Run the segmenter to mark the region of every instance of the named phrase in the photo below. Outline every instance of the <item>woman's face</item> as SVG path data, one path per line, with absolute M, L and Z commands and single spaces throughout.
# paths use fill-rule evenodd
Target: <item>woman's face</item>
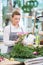
M 18 25 L 20 21 L 20 15 L 14 15 L 14 17 L 12 17 L 12 24 L 14 25 Z

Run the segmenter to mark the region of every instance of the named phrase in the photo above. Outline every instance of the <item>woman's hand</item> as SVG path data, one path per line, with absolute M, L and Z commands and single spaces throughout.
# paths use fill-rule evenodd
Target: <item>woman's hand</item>
M 14 42 L 17 43 L 18 42 L 20 38 L 19 38 Z

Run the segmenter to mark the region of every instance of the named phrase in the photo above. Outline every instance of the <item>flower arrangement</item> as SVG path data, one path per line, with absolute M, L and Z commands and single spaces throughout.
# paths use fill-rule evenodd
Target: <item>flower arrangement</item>
M 27 46 L 22 44 L 22 40 L 23 40 L 25 36 L 28 36 L 28 34 L 18 33 L 20 35 L 19 38 L 20 36 L 19 40 L 16 45 L 14 45 L 10 53 L 8 54 L 4 54 L 1 56 L 8 58 L 17 58 L 28 59 L 26 58 L 30 59 L 28 58 L 34 58 L 38 57 L 43 56 L 43 47 L 39 47 L 39 46 L 34 47 L 33 45 L 29 45 Z
M 13 47 L 11 52 L 10 53 L 10 57 L 15 58 L 21 58 L 25 59 L 30 58 L 34 58 L 38 57 L 43 56 L 43 47 L 36 46 L 38 47 L 30 46 L 25 46 L 19 43 L 20 44 L 17 44 Z

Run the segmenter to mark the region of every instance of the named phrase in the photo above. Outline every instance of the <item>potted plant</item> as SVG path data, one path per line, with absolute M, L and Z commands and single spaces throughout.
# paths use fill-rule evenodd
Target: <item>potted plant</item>
M 38 1 L 37 0 L 33 0 L 25 1 L 27 2 L 22 4 L 24 5 L 21 5 L 21 0 L 18 0 L 14 1 L 14 8 L 17 3 L 18 5 L 23 11 L 23 12 L 28 13 L 29 13 L 30 16 L 32 12 L 32 8 L 39 6 L 38 5 Z

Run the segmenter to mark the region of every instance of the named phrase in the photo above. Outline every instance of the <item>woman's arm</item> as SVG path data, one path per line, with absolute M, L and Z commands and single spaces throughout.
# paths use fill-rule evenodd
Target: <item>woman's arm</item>
M 11 46 L 15 45 L 16 41 L 13 41 L 9 40 L 9 31 L 10 33 L 9 27 L 5 27 L 4 32 L 3 40 L 5 45 L 10 46 Z

